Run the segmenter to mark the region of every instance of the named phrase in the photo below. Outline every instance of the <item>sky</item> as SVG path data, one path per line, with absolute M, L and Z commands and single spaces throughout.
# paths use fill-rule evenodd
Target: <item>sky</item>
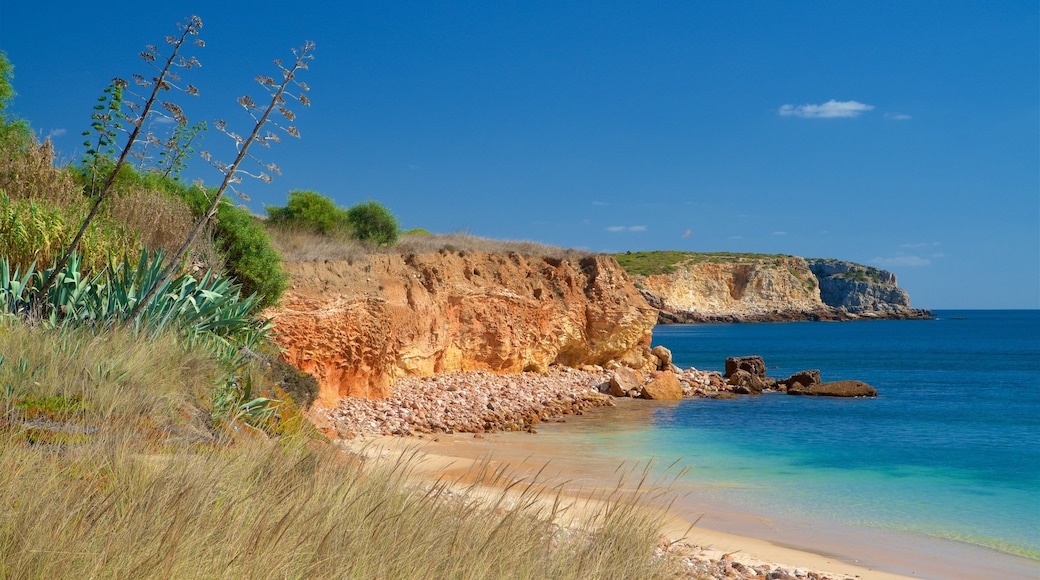
M 289 190 L 314 190 L 347 207 L 371 199 L 386 205 L 406 228 L 523 240 L 603 252 L 665 250 L 751 252 L 839 258 L 893 271 L 917 308 L 1040 308 L 1040 8 L 1036 1 L 769 2 L 733 1 L 578 2 L 569 0 L 510 2 L 187 2 L 147 3 L 134 10 L 106 4 L 0 1 L 0 47 L 15 66 L 15 98 L 8 111 L 28 120 L 40 136 L 51 138 L 63 162 L 79 161 L 92 108 L 111 78 L 151 73 L 138 55 L 147 44 L 160 44 L 191 14 L 202 18 L 205 47 L 190 51 L 203 65 L 183 74 L 200 96 L 172 95 L 191 120 L 211 123 L 200 149 L 229 162 L 235 153 L 232 141 L 211 127 L 218 118 L 239 134 L 253 127 L 235 99 L 265 95 L 253 77 L 278 74 L 272 59 L 292 60 L 292 48 L 314 41 L 314 59 L 300 77 L 310 86 L 311 107 L 294 106 L 300 137 L 251 152 L 282 169 L 271 184 L 245 182 L 249 209 L 262 215 L 264 205 L 285 205 Z M 184 175 L 216 186 L 222 175 L 197 157 Z

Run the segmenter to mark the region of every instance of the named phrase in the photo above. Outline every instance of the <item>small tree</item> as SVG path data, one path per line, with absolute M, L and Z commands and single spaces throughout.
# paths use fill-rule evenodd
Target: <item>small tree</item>
M 347 211 L 347 220 L 354 230 L 354 236 L 359 239 L 374 242 L 380 245 L 393 245 L 399 237 L 399 226 L 397 220 L 389 210 L 375 201 L 370 200 L 364 203 L 356 205 Z

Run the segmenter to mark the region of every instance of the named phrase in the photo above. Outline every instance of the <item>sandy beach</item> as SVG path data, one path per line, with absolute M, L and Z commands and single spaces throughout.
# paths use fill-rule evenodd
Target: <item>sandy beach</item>
M 598 500 L 619 489 L 635 489 L 650 458 L 636 459 L 589 453 L 565 444 L 567 431 L 609 421 L 638 422 L 649 417 L 655 405 L 672 403 L 617 398 L 609 407 L 585 393 L 596 393 L 606 374 L 567 370 L 555 375 L 492 375 L 477 373 L 404 381 L 396 397 L 380 401 L 348 400 L 337 411 L 323 412 L 318 421 L 326 429 L 351 434 L 337 442 L 347 452 L 392 458 L 403 453 L 417 452 L 421 457 L 416 475 L 471 484 L 474 467 L 485 462 L 507 474 L 489 494 L 500 493 L 505 481 L 535 482 L 548 490 L 558 490 L 574 504 L 573 513 L 595 509 Z M 645 488 L 649 502 L 663 511 L 661 532 L 671 550 L 690 561 L 692 570 L 718 578 L 789 577 L 844 579 L 941 578 L 1036 578 L 1040 568 L 1035 562 L 966 544 L 879 530 L 833 526 L 790 519 L 777 520 L 745 508 L 716 503 L 688 483 L 654 474 L 647 478 Z M 527 402 L 508 409 L 493 403 L 502 422 L 498 425 L 483 419 L 467 423 L 475 428 L 460 433 L 448 424 L 464 425 L 460 419 L 490 399 L 500 402 L 518 389 L 523 395 L 511 399 Z M 515 432 L 517 417 L 526 417 L 528 432 Z M 422 410 L 425 423 L 416 425 L 415 410 Z M 387 435 L 406 431 L 412 436 Z M 442 425 L 441 429 L 428 429 L 429 424 Z M 410 415 L 412 423 L 401 419 Z

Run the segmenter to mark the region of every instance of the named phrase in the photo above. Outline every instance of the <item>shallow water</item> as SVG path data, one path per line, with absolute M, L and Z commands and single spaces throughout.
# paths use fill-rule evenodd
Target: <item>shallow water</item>
M 681 507 L 694 514 L 700 510 L 758 514 L 758 518 L 729 518 L 730 531 L 821 548 L 830 536 L 862 533 L 898 538 L 890 551 L 922 541 L 957 540 L 940 544 L 964 557 L 973 546 L 1021 557 L 1027 569 L 1040 573 L 1040 329 L 1039 311 L 944 311 L 933 321 L 868 321 L 849 323 L 809 323 L 669 326 L 655 328 L 655 342 L 671 349 L 677 366 L 720 371 L 727 356 L 762 354 L 772 376 L 782 378 L 802 369 L 819 368 L 824 380 L 860 379 L 879 389 L 877 399 L 806 398 L 772 394 L 736 400 L 690 400 L 668 405 L 624 405 L 562 426 L 548 425 L 540 429 L 540 441 L 564 454 L 574 453 L 606 463 L 655 459 L 662 475 L 685 470 L 676 482 L 694 491 Z M 916 565 L 912 561 L 896 572 L 911 573 Z M 834 542 L 840 550 L 849 540 Z

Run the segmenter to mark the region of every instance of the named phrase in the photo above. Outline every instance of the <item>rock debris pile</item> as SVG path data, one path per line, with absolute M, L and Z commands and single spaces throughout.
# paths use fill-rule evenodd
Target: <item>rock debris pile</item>
M 803 371 L 780 381 L 765 376 L 766 365 L 760 357 L 736 357 L 726 360 L 726 374 L 689 368 L 684 371 L 670 364 L 671 353 L 662 347 L 655 347 L 654 352 L 663 369 L 646 373 L 617 365 L 607 369 L 593 364 L 577 369 L 555 365 L 545 373 L 500 374 L 484 371 L 442 373 L 431 377 L 405 377 L 393 384 L 389 397 L 378 399 L 345 397 L 332 409 L 315 408 L 311 415 L 333 437 L 348 438 L 363 435 L 391 435 L 414 436 L 439 433 L 478 433 L 504 431 L 535 431 L 536 425 L 568 415 L 580 415 L 589 408 L 613 405 L 615 396 L 659 400 L 678 400 L 686 398 L 735 398 L 739 394 L 757 395 L 765 391 L 785 391 L 791 394 L 834 396 L 873 396 L 877 393 L 869 386 L 854 380 L 820 384 L 819 371 Z

